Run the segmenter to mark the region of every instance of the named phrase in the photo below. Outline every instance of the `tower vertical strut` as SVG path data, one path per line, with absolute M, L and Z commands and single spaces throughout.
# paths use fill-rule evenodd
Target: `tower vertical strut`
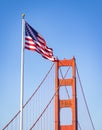
M 76 90 L 76 66 L 75 59 L 73 56 L 73 58 L 69 60 L 65 59 L 63 60 L 59 60 L 56 62 L 55 73 L 55 91 L 57 91 L 56 95 L 55 96 L 55 130 L 77 130 L 77 105 Z M 60 110 L 64 108 L 71 108 L 72 116 L 72 124 L 62 125 L 60 123 Z M 60 99 L 59 92 L 59 88 L 63 86 L 63 87 L 70 86 L 71 86 L 72 90 L 72 98 L 70 99 Z M 59 78 L 59 67 L 66 67 L 64 66 L 72 67 L 72 77 L 70 78 L 66 78 L 64 79 L 65 78 L 61 78 L 63 79 Z

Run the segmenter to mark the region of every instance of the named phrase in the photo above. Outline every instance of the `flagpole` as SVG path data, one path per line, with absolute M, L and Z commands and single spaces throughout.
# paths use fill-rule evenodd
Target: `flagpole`
M 21 54 L 21 84 L 20 88 L 21 86 L 20 91 L 20 130 L 23 130 L 23 108 L 24 94 L 24 46 L 25 42 L 24 44 L 25 40 L 25 19 L 24 21 L 25 14 L 22 14 L 22 41 Z

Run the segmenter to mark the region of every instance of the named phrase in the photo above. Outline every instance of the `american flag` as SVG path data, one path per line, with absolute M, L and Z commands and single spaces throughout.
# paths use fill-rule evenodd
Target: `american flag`
M 52 49 L 47 47 L 46 42 L 42 36 L 34 29 L 25 21 L 25 47 L 26 49 L 35 51 L 42 55 L 42 57 L 44 57 L 46 59 L 53 61 L 55 61 L 55 57 L 53 55 L 53 50 Z

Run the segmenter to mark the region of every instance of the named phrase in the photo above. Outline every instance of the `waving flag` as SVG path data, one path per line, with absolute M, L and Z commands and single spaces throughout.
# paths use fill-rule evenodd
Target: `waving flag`
M 42 55 L 42 57 L 44 57 L 46 59 L 53 61 L 55 61 L 55 59 L 53 55 L 53 50 L 52 49 L 47 47 L 46 42 L 42 36 L 34 29 L 26 22 L 25 23 L 25 47 L 26 49 L 35 51 Z

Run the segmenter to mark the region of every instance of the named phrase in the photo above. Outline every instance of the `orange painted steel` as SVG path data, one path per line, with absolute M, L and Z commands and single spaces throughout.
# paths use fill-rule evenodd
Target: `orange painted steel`
M 58 75 L 58 67 L 59 69 L 58 62 L 59 64 L 58 60 L 56 63 L 55 74 L 56 75 L 55 80 L 55 94 L 56 92 L 55 97 L 55 130 L 60 130 L 60 129 L 59 126 L 60 128 L 59 121 L 60 123 L 60 119 L 59 115 L 60 117 L 59 112 L 60 112 L 59 109 L 59 88 Z
M 59 60 L 56 62 L 55 73 L 55 93 L 56 91 L 55 100 L 55 130 L 77 130 L 77 106 L 76 91 L 76 66 L 75 59 L 73 56 L 73 58 L 69 60 L 65 59 L 63 60 Z M 72 114 L 72 124 L 70 125 L 60 125 L 60 109 L 64 109 L 62 108 L 71 108 Z M 59 88 L 61 87 L 65 87 L 67 86 L 71 86 L 72 88 L 72 97 L 71 99 L 67 99 L 61 100 L 59 97 Z M 68 66 L 72 67 L 72 76 L 71 78 L 63 79 L 65 78 L 59 79 L 59 67 L 65 67 L 63 66 Z

